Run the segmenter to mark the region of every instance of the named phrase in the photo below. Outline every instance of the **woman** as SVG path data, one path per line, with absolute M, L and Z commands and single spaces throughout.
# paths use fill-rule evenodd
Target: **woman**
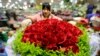
M 46 2 L 42 4 L 42 12 L 39 13 L 33 16 L 27 16 L 28 19 L 29 17 L 32 21 L 32 23 L 35 22 L 42 20 L 49 19 L 53 19 L 51 18 L 55 19 L 62 20 L 62 19 L 56 16 L 51 13 L 51 7 L 49 3 Z
M 92 28 L 97 31 L 100 31 L 100 10 L 97 10 L 95 15 L 90 18 L 90 21 L 93 27 Z

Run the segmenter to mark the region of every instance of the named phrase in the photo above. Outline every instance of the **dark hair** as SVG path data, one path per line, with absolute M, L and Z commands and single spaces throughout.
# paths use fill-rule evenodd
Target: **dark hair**
M 100 51 L 99 49 L 96 56 L 100 56 Z
M 46 2 L 42 4 L 42 10 L 45 9 L 46 9 L 50 11 L 51 9 L 51 7 L 49 3 L 47 2 Z
M 96 14 L 100 14 L 100 10 L 98 10 L 97 9 Z

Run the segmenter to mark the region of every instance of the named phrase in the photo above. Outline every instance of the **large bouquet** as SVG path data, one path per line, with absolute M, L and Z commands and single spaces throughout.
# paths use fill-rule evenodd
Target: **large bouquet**
M 56 56 L 75 55 L 80 56 L 82 53 L 83 51 L 83 53 L 87 51 L 88 53 L 84 54 L 87 55 L 89 55 L 89 49 L 86 48 L 89 48 L 87 39 L 86 40 L 86 41 L 80 39 L 85 39 L 81 37 L 87 37 L 86 35 L 84 36 L 79 36 L 85 33 L 83 32 L 82 34 L 82 31 L 78 28 L 77 27 L 70 24 L 64 21 L 60 21 L 56 19 L 46 19 L 48 20 L 43 20 L 35 23 L 27 27 L 23 33 L 24 34 L 20 34 L 20 36 L 18 32 L 17 41 L 14 42 L 15 45 L 14 48 L 15 51 L 23 56 L 29 56 L 27 55 L 34 56 L 40 56 L 38 55 L 43 56 Z M 80 46 L 81 48 L 85 43 L 86 47 L 85 49 L 81 49 Z M 83 45 L 81 45 L 82 43 Z M 36 50 L 37 48 L 37 52 Z

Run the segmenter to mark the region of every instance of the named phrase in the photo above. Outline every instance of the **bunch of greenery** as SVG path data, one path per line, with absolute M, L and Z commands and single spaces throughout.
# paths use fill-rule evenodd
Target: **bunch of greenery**
M 89 44 L 88 33 L 86 29 L 82 26 L 78 27 L 83 31 L 83 36 L 82 34 L 79 38 L 79 43 L 78 44 L 80 51 L 79 49 L 79 53 L 75 54 L 71 51 L 67 52 L 69 53 L 64 53 L 63 51 L 59 51 L 55 50 L 57 51 L 50 50 L 46 50 L 41 48 L 42 47 L 36 46 L 33 44 L 28 43 L 30 42 L 23 43 L 21 40 L 23 36 L 23 34 L 21 30 L 18 30 L 16 34 L 16 38 L 13 43 L 13 50 L 15 51 L 16 55 L 19 54 L 22 56 L 90 56 L 90 48 Z

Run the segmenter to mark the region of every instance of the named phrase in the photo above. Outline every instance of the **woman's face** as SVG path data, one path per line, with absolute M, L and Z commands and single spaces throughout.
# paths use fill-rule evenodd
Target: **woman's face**
M 45 9 L 42 10 L 43 16 L 45 17 L 49 17 L 49 16 L 51 12 L 51 11 L 45 8 Z

